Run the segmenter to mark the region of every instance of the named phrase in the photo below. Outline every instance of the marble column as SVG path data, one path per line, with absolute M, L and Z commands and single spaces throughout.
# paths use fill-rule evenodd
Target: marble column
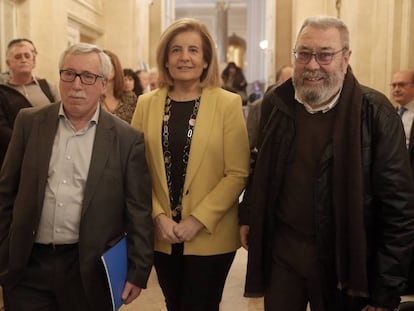
M 216 26 L 217 32 L 216 34 L 218 58 L 219 63 L 222 64 L 227 63 L 227 59 L 228 37 L 228 3 L 225 1 L 216 1 Z

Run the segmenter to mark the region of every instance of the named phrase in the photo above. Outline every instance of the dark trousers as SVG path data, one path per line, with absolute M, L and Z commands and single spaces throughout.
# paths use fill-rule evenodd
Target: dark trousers
M 265 311 L 276 311 L 280 310 L 299 311 L 305 311 L 308 303 L 312 311 L 361 311 L 367 304 L 366 298 L 354 297 L 349 296 L 335 288 L 332 288 L 332 296 L 329 297 L 330 301 L 328 302 L 323 300 L 318 249 L 315 239 L 311 237 L 303 235 L 281 225 L 275 233 L 273 237 L 273 241 L 271 271 L 269 282 L 266 286 L 265 295 Z M 325 304 L 329 302 L 329 307 Z
M 29 263 L 23 277 L 15 286 L 6 288 L 4 290 L 7 311 L 92 311 L 93 309 L 89 307 L 82 285 L 80 276 L 78 244 L 53 247 L 48 245 L 35 244 L 33 248 Z
M 168 311 L 218 311 L 226 278 L 235 256 L 235 252 L 225 254 L 209 256 L 201 256 L 183 255 L 183 244 L 173 244 L 173 253 L 169 255 L 155 251 L 154 264 L 160 286 L 164 294 Z
M 325 311 L 323 304 L 320 282 L 319 263 L 316 243 L 313 238 L 300 235 L 290 230 L 284 229 L 280 229 L 274 234 L 273 241 L 271 272 L 270 279 L 265 292 L 265 311 L 285 310 L 294 311 L 305 311 L 309 301 L 312 311 Z

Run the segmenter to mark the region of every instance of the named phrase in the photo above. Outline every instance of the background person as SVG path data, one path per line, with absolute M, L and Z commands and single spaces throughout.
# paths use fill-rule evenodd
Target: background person
M 144 93 L 146 93 L 150 91 L 149 79 L 149 75 L 148 71 L 144 70 L 139 70 L 136 72 L 140 80 L 142 88 Z
M 156 68 L 152 68 L 149 72 L 149 77 L 148 75 L 149 82 L 149 86 L 151 91 L 157 89 L 159 86 L 158 77 L 159 79 L 158 69 Z
M 293 78 L 265 95 L 262 109 L 261 128 L 266 128 L 259 140 L 259 150 L 251 186 L 246 191 L 240 214 L 242 243 L 248 250 L 248 260 L 245 296 L 264 296 L 265 310 L 305 311 L 309 301 L 312 310 L 383 311 L 397 309 L 400 299 L 400 290 L 404 287 L 414 240 L 414 188 L 401 123 L 391 104 L 383 94 L 359 84 L 349 67 L 350 52 L 348 27 L 336 17 L 310 17 L 303 23 L 297 38 L 294 51 L 295 60 Z
M 414 176 L 414 129 L 413 125 L 414 115 L 414 71 L 410 70 L 402 70 L 393 75 L 391 84 L 392 90 L 392 98 L 398 105 L 397 109 L 403 123 L 406 140 L 406 144 L 410 160 L 412 176 Z M 403 292 L 403 294 L 414 294 L 414 256 L 412 256 L 408 278 L 408 286 Z
M 116 54 L 108 50 L 103 50 L 110 58 L 113 68 L 111 73 L 108 78 L 108 85 L 105 94 L 102 96 L 101 101 L 102 107 L 107 111 L 117 116 L 122 119 L 128 123 L 130 123 L 136 106 L 137 101 L 137 97 L 134 92 L 130 91 L 125 91 L 124 86 L 124 76 L 122 66 L 118 57 Z
M 205 25 L 194 19 L 180 19 L 169 26 L 161 36 L 156 56 L 159 73 L 160 88 L 150 93 L 141 95 L 131 124 L 145 133 L 146 153 L 150 167 L 153 189 L 153 215 L 156 232 L 154 265 L 169 311 L 218 311 L 226 278 L 240 243 L 238 234 L 237 207 L 238 198 L 245 185 L 249 167 L 249 152 L 247 135 L 240 97 L 221 88 L 215 44 Z
M 62 54 L 59 66 L 62 102 L 58 104 L 21 110 L 17 117 L 12 139 L 0 175 L 0 281 L 7 299 L 6 310 L 48 310 L 107 311 L 112 310 L 111 298 L 103 265 L 99 258 L 114 240 L 127 234 L 129 264 L 126 284 L 122 296 L 126 304 L 135 299 L 146 285 L 152 264 L 153 252 L 153 232 L 151 216 L 151 198 L 150 179 L 145 157 L 143 135 L 124 122 L 100 108 L 99 99 L 105 91 L 111 71 L 111 63 L 108 57 L 101 49 L 89 44 L 78 44 L 72 46 Z
M 123 69 L 124 79 L 124 91 L 131 92 L 132 92 L 138 97 L 143 94 L 143 90 L 138 75 L 131 69 Z
M 247 104 L 247 94 L 246 92 L 247 82 L 243 73 L 242 69 L 233 62 L 229 62 L 226 67 L 222 72 L 221 76 L 223 83 L 222 87 L 225 89 L 238 94 L 242 97 L 243 105 Z
M 260 125 L 261 109 L 263 98 L 261 98 L 249 104 L 249 108 L 246 120 L 246 124 L 248 132 L 250 149 L 255 150 L 257 146 L 258 139 L 259 133 L 258 133 Z M 276 83 L 272 86 L 268 88 L 276 87 L 280 85 L 286 81 L 292 76 L 293 72 L 293 65 L 284 65 L 277 70 L 276 75 Z
M 0 84 L 0 169 L 11 137 L 15 119 L 18 112 L 22 108 L 42 106 L 61 100 L 56 86 L 44 79 L 36 78 L 33 74 L 33 70 L 35 66 L 37 51 L 32 42 L 28 39 L 15 39 L 9 42 L 6 54 L 6 63 L 9 69 L 8 73 L 2 76 Z
M 25 38 L 17 38 L 19 39 L 14 39 L 9 42 L 7 48 L 8 49 L 9 49 L 14 45 L 19 44 L 23 44 L 28 46 L 35 58 L 37 55 L 38 54 L 33 42 L 29 39 Z M 10 79 L 11 75 L 10 71 L 9 70 L 0 74 L 0 84 L 4 84 L 5 83 Z
M 398 105 L 397 109 L 402 120 L 406 137 L 406 142 L 407 148 L 411 150 L 414 145 L 414 135 L 412 135 L 412 125 L 414 117 L 414 71 L 410 70 L 403 70 L 398 72 L 393 75 L 391 84 L 392 90 L 392 98 Z M 412 161 L 412 166 L 414 169 L 414 161 Z M 412 158 L 414 159 L 414 154 Z M 414 177 L 414 170 L 413 175 Z

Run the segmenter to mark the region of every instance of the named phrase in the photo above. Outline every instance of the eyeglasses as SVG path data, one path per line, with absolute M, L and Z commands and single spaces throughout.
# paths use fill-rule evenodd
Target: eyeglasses
M 88 71 L 77 73 L 75 71 L 71 70 L 60 70 L 60 79 L 65 82 L 73 82 L 78 76 L 80 79 L 81 83 L 87 85 L 91 85 L 95 84 L 97 79 L 100 78 L 104 78 L 104 76 L 88 72 Z
M 412 82 L 395 82 L 397 83 L 392 83 L 390 84 L 391 88 L 395 88 L 397 87 L 401 88 L 405 88 L 407 85 L 412 84 L 414 83 Z
M 346 50 L 346 48 L 342 48 L 342 49 L 335 52 L 319 52 L 299 51 L 293 50 L 293 54 L 297 62 L 301 64 L 308 64 L 313 56 L 315 56 L 315 59 L 319 65 L 327 65 L 331 63 L 333 59 L 334 55 L 335 55 Z

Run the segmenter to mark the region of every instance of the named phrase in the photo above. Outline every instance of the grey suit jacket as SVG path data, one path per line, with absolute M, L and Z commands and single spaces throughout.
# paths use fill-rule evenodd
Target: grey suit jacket
M 152 264 L 153 248 L 153 225 L 151 215 L 151 186 L 150 177 L 145 157 L 143 134 L 130 126 L 125 122 L 101 110 L 96 132 L 91 161 L 85 188 L 79 233 L 80 266 L 83 286 L 94 310 L 109 310 L 109 293 L 100 257 L 111 241 L 125 233 L 128 235 L 128 254 L 129 260 L 128 281 L 145 289 Z M 40 219 L 52 148 L 58 124 L 58 112 L 60 103 L 46 107 L 22 109 L 16 119 L 13 134 L 0 176 L 0 285 L 10 286 L 18 280 L 29 259 Z

